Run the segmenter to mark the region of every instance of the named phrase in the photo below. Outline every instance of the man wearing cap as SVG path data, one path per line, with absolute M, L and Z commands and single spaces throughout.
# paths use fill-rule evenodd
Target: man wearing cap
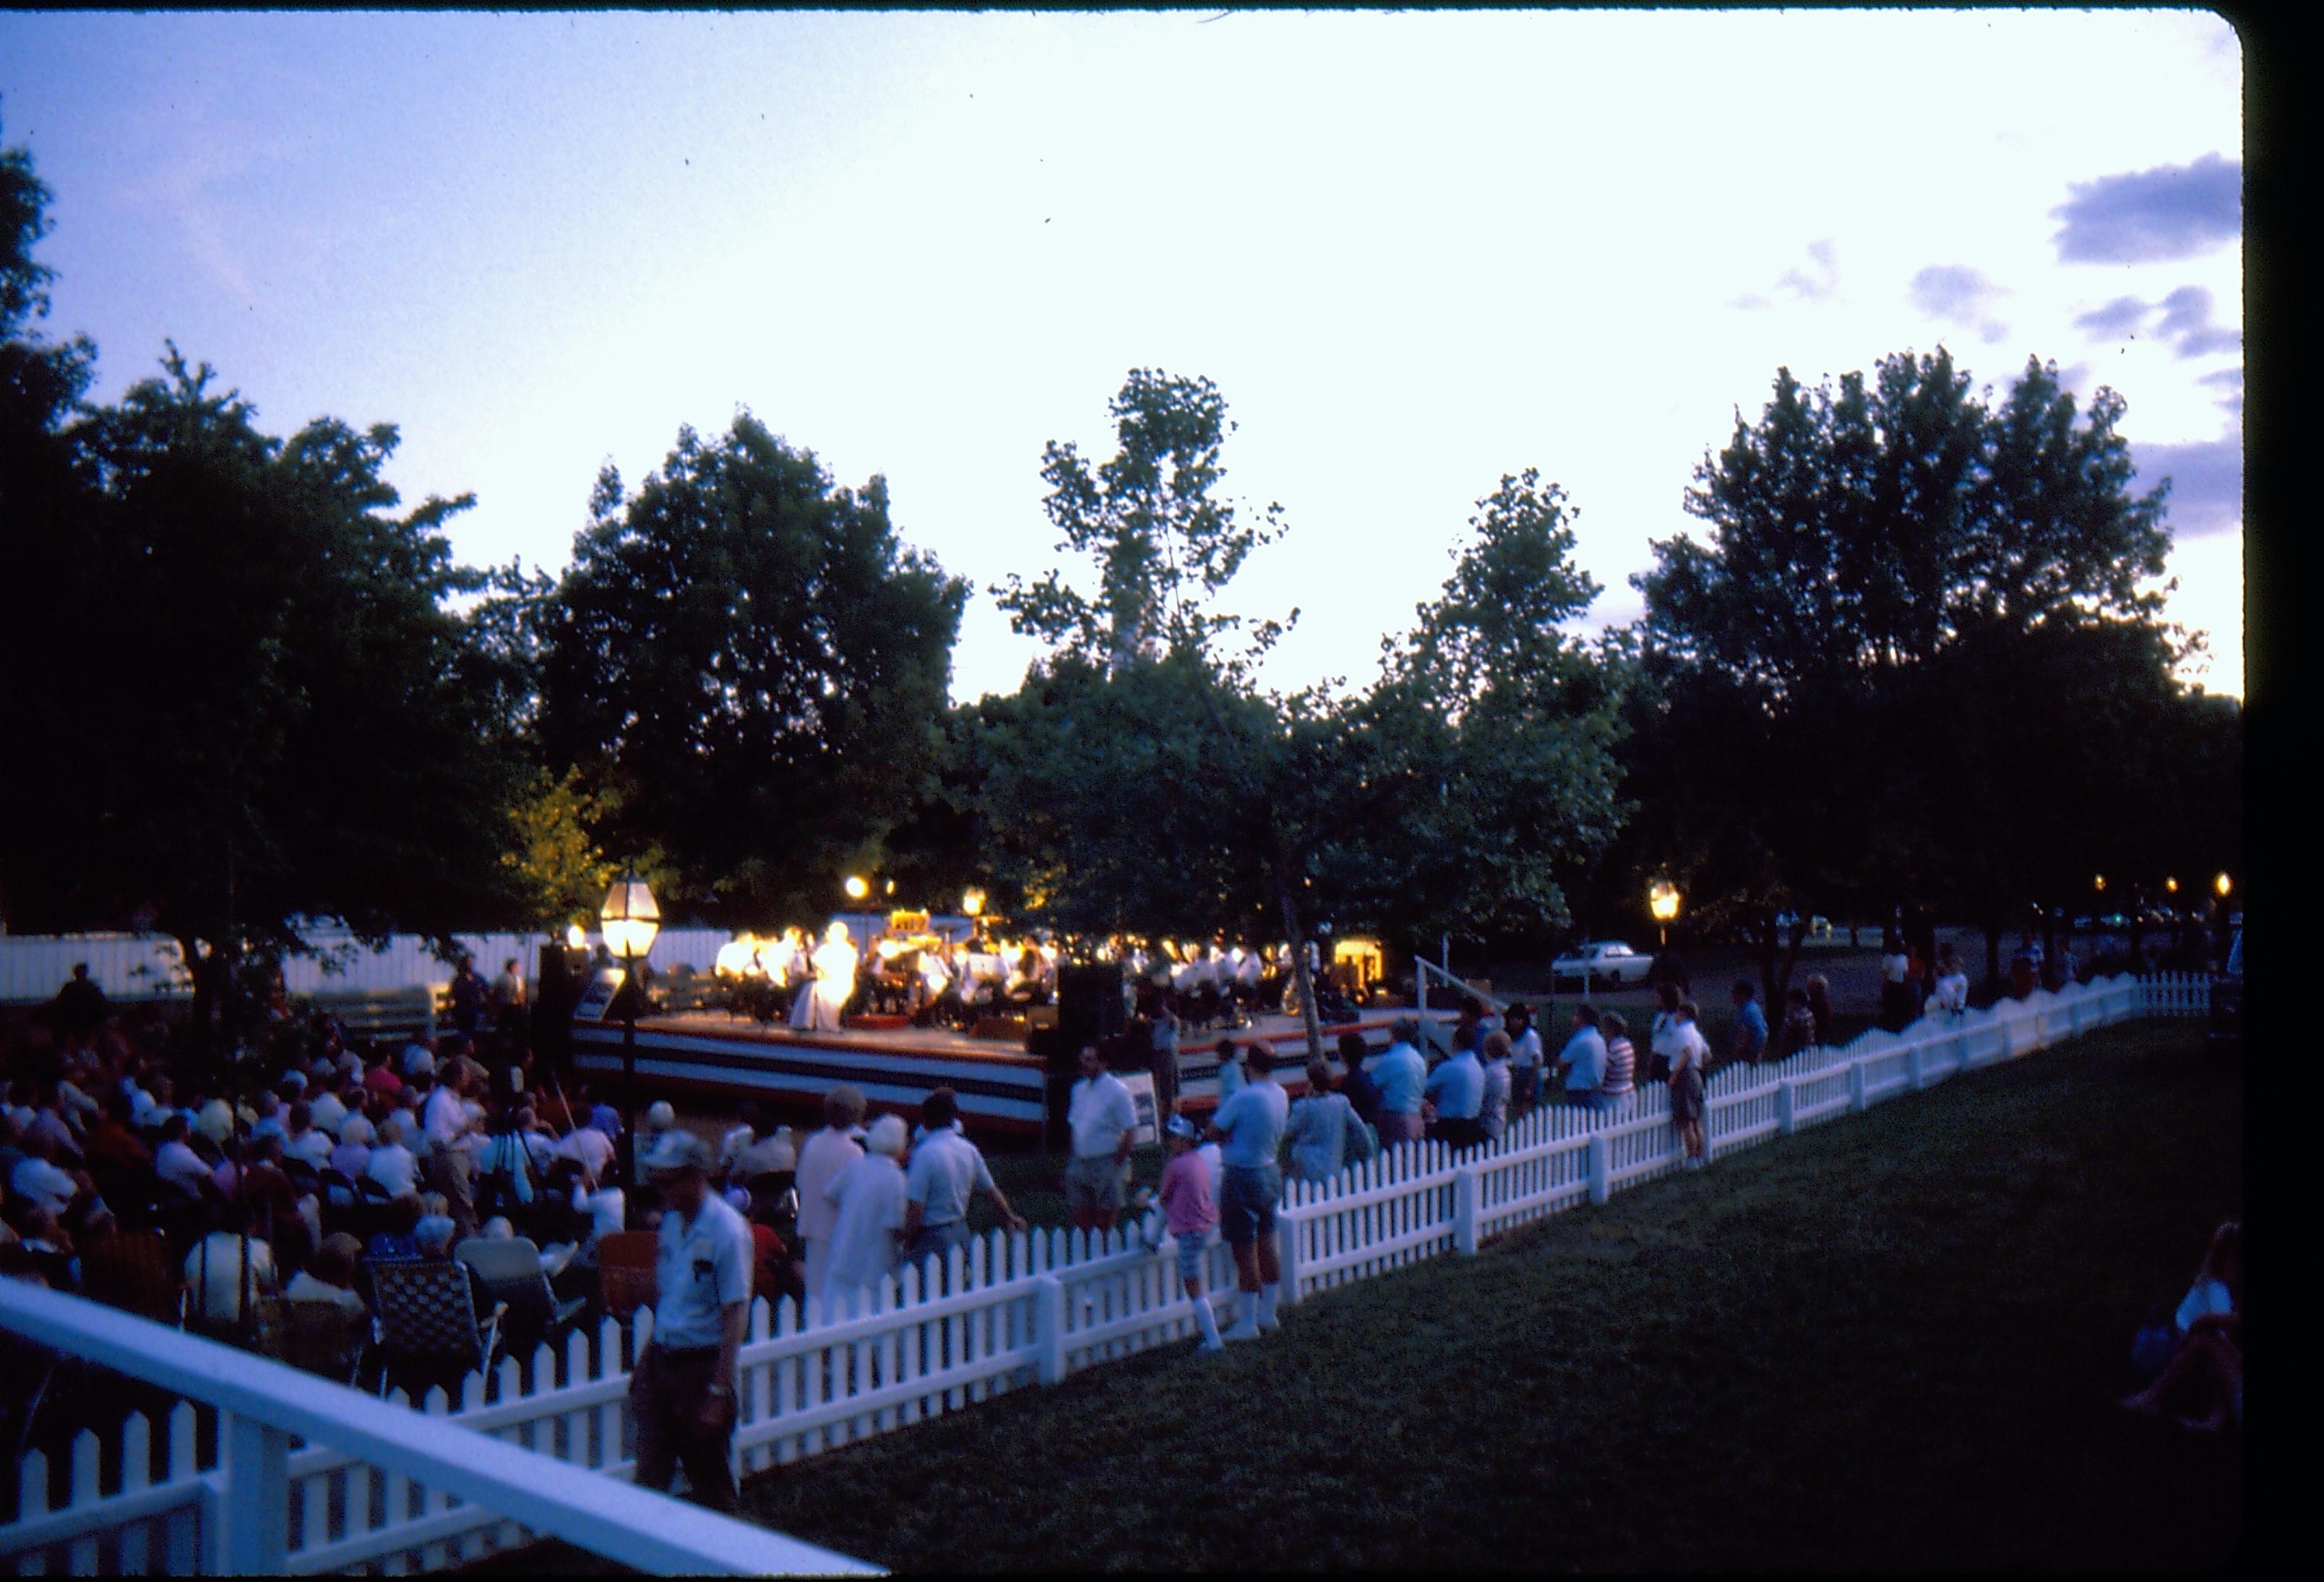
M 753 1277 L 753 1245 L 746 1222 L 706 1186 L 713 1156 L 706 1143 L 685 1131 L 671 1131 L 645 1157 L 645 1172 L 668 1206 L 659 1227 L 652 1338 L 632 1374 L 630 1397 L 636 1438 L 635 1484 L 666 1493 L 682 1462 L 696 1502 L 730 1513 L 738 1503 L 731 1466 L 732 1437 L 736 1419 L 737 1358 L 746 1325 Z
M 1095 1045 L 1084 1045 L 1079 1054 L 1080 1075 L 1070 1089 L 1068 1116 L 1073 1155 L 1065 1178 L 1065 1196 L 1076 1229 L 1111 1231 L 1123 1202 L 1137 1122 L 1136 1104 L 1126 1085 L 1108 1071 Z
M 933 1091 L 920 1107 L 926 1134 L 913 1150 L 906 1174 L 905 1262 L 911 1265 L 934 1256 L 940 1270 L 950 1249 L 968 1244 L 967 1207 L 973 1193 L 982 1191 L 1010 1232 L 1022 1231 L 1026 1227 L 993 1180 L 979 1149 L 957 1128 L 957 1097 L 948 1087 Z

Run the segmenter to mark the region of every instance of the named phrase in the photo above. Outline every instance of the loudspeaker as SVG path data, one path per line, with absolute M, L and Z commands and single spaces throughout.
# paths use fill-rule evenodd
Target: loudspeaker
M 532 1018 L 533 1047 L 538 1059 L 561 1068 L 569 1068 L 571 1050 L 570 1023 L 575 999 L 566 946 L 551 943 L 543 945 L 539 952 L 537 979 Z
M 1067 1058 L 1077 1057 L 1080 1047 L 1118 1037 L 1125 1029 L 1121 969 L 1116 962 L 1083 965 L 1059 965 L 1057 990 L 1058 1032 L 1071 1046 Z

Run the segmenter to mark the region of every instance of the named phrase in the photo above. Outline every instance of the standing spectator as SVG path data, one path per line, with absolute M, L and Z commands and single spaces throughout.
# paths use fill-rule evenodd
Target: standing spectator
M 865 1102 L 859 1089 L 842 1084 L 827 1091 L 823 1099 L 825 1126 L 808 1138 L 799 1151 L 795 1183 L 799 1204 L 797 1230 L 801 1244 L 806 1291 L 820 1300 L 823 1291 L 835 1217 L 835 1207 L 825 1198 L 825 1190 L 863 1152 L 853 1134 L 864 1115 Z
M 1511 1004 L 1505 1013 L 1503 1030 L 1511 1041 L 1511 1116 L 1517 1119 L 1531 1112 L 1540 1101 L 1544 1050 L 1540 1034 L 1533 1025 L 1530 1006 L 1521 1002 Z
M 1765 1013 L 1757 1000 L 1756 985 L 1749 979 L 1738 978 L 1732 986 L 1731 995 L 1734 1009 L 1730 1035 L 1730 1059 L 1740 1063 L 1757 1064 L 1766 1049 L 1769 1032 Z
M 1346 1095 L 1333 1090 L 1328 1062 L 1317 1058 L 1306 1063 L 1307 1095 L 1289 1104 L 1284 1138 L 1289 1151 L 1294 1178 L 1319 1183 L 1338 1177 L 1347 1159 L 1366 1160 L 1373 1154 L 1371 1136 Z M 1189 1153 L 1193 1147 L 1191 1130 L 1187 1138 Z
M 667 1493 L 682 1462 L 696 1502 L 719 1512 L 733 1512 L 738 1503 L 730 1466 L 731 1439 L 737 1416 L 737 1363 L 752 1289 L 754 1244 L 743 1218 L 708 1189 L 709 1147 L 689 1133 L 672 1131 L 647 1158 L 649 1179 L 667 1205 L 659 1225 L 652 1338 L 632 1374 L 630 1402 L 636 1439 L 634 1482 L 643 1487 Z
M 826 1322 L 853 1315 L 867 1308 L 881 1281 L 895 1269 L 907 1218 L 908 1188 L 901 1164 L 908 1131 L 899 1115 L 883 1115 L 874 1121 L 866 1134 L 864 1151 L 821 1189 L 820 1197 L 833 1210 L 827 1260 L 820 1294 Z
M 1366 1065 L 1366 1049 L 1361 1032 L 1348 1029 L 1338 1035 L 1338 1054 L 1344 1071 L 1339 1088 L 1359 1118 L 1370 1129 L 1376 1143 L 1380 1097 L 1379 1089 Z
M 1135 1102 L 1127 1087 L 1107 1070 L 1094 1043 L 1084 1046 L 1079 1056 L 1081 1075 L 1071 1087 L 1067 1111 L 1073 1156 L 1065 1176 L 1065 1196 L 1076 1228 L 1083 1230 L 1111 1231 L 1124 1200 L 1137 1121 Z M 1222 1062 L 1231 1045 L 1222 1047 Z
M 1814 1022 L 1816 1043 L 1821 1046 L 1831 1043 L 1834 1026 L 1834 1014 L 1830 997 L 1830 985 L 1824 975 L 1819 973 L 1809 976 L 1806 984 L 1807 1001 Z
M 1238 1046 L 1232 1038 L 1222 1038 L 1217 1047 L 1217 1068 L 1218 1102 L 1222 1104 L 1249 1079 L 1240 1062 Z
M 1428 1073 L 1425 1060 L 1416 1046 L 1420 1034 L 1418 1019 L 1407 1016 L 1397 1018 L 1391 1026 L 1390 1043 L 1385 1050 L 1366 1062 L 1366 1069 L 1380 1094 L 1376 1123 L 1383 1150 L 1403 1143 L 1421 1141 L 1424 1132 L 1421 1112 Z
M 1283 1185 L 1277 1160 L 1287 1116 L 1287 1096 L 1271 1078 L 1274 1059 L 1267 1043 L 1253 1043 L 1250 1054 L 1250 1081 L 1215 1112 L 1206 1134 L 1222 1144 L 1222 1178 L 1219 1198 L 1220 1221 L 1238 1269 L 1238 1321 L 1225 1339 L 1250 1339 L 1277 1327 L 1276 1309 L 1279 1290 L 1279 1255 L 1274 1234 L 1276 1210 Z
M 1695 1022 L 1696 1009 L 1692 1001 L 1682 1001 L 1674 1014 L 1673 1065 L 1671 1078 L 1671 1115 L 1684 1151 L 1683 1169 L 1694 1170 L 1703 1167 L 1706 1144 L 1704 1126 L 1705 1074 L 1711 1051 Z
M 1881 976 L 1880 1026 L 1888 1032 L 1900 1031 L 1911 1022 L 1907 978 L 1910 962 L 1900 930 L 1893 923 L 1885 930 L 1880 965 Z
M 973 1194 L 982 1191 L 1003 1223 L 1012 1233 L 1027 1228 L 993 1180 L 982 1154 L 957 1127 L 957 1100 L 952 1089 L 943 1087 L 932 1092 L 921 1106 L 921 1118 L 927 1133 L 912 1152 L 906 1176 L 905 1258 L 908 1264 L 936 1257 L 940 1272 L 949 1251 L 968 1245 L 967 1207 Z
M 1956 1017 L 1963 1013 L 1968 1006 L 1969 982 L 1966 973 L 1961 967 L 1953 946 L 1949 942 L 1938 948 L 1936 963 L 1937 974 L 1931 1008 Z
M 466 1103 L 466 1089 L 472 1086 L 471 1069 L 465 1060 L 447 1060 L 441 1079 L 429 1095 L 422 1111 L 421 1122 L 429 1145 L 422 1173 L 429 1189 L 443 1195 L 459 1237 L 475 1235 L 477 1226 L 473 1197 L 475 1157 L 466 1142 L 475 1125 Z
M 473 958 L 463 956 L 450 986 L 453 1021 L 462 1034 L 473 1041 L 481 1029 L 487 995 L 486 985 L 475 970 Z
M 1598 1112 L 1611 1106 L 1604 1092 L 1608 1048 L 1599 1027 L 1600 1014 L 1593 1006 L 1584 1002 L 1575 1009 L 1572 1032 L 1557 1059 L 1564 1073 L 1563 1082 L 1566 1104 Z
M 1787 990 L 1785 1013 L 1781 1031 L 1783 1055 L 1787 1059 L 1814 1046 L 1817 1041 L 1814 1017 L 1809 1004 L 1805 988 L 1795 985 Z
M 1435 1119 L 1434 1138 L 1456 1150 L 1474 1146 L 1482 1137 L 1479 1120 L 1484 1100 L 1485 1073 L 1477 1055 L 1478 1024 L 1464 1021 L 1456 1024 L 1451 1035 L 1454 1052 L 1427 1075 L 1423 1096 L 1433 1107 Z
M 1609 1012 L 1600 1015 L 1600 1032 L 1607 1048 L 1607 1059 L 1602 1090 L 1609 1109 L 1635 1090 L 1636 1053 L 1634 1047 L 1627 1036 L 1626 1020 L 1617 1013 Z
M 1158 1194 L 1167 1229 L 1176 1241 L 1176 1264 L 1187 1296 L 1194 1302 L 1195 1321 L 1201 1337 L 1198 1353 L 1213 1353 L 1224 1348 L 1212 1306 L 1205 1292 L 1204 1268 L 1210 1236 L 1219 1219 L 1212 1180 L 1196 1150 L 1197 1133 L 1192 1122 L 1184 1115 L 1173 1115 L 1165 1131 L 1169 1157 L 1162 1174 Z
M 1650 1027 L 1648 1061 L 1640 1079 L 1648 1082 L 1667 1082 L 1670 1077 L 1673 1056 L 1676 1048 L 1676 1011 L 1683 998 L 1682 991 L 1674 984 L 1664 983 L 1656 985 L 1657 1012 Z
M 1180 1090 L 1179 1049 L 1180 1022 L 1176 1009 L 1165 995 L 1157 998 L 1151 1022 L 1151 1056 L 1157 1114 L 1169 1115 L 1177 1113 Z
M 1497 1146 L 1505 1135 L 1510 1112 L 1513 1087 L 1512 1067 L 1512 1040 L 1504 1029 L 1497 1028 L 1485 1034 L 1481 1049 L 1484 1086 L 1478 1122 L 1481 1140 Z
M 53 1003 L 58 1031 L 68 1035 L 84 1035 L 102 1024 L 110 1011 L 104 989 L 90 977 L 88 963 L 75 963 L 70 978 L 60 988 Z
M 496 1029 L 503 1040 L 516 1045 L 525 1044 L 526 988 L 518 958 L 504 959 L 502 972 L 490 983 L 489 1000 L 493 1013 Z

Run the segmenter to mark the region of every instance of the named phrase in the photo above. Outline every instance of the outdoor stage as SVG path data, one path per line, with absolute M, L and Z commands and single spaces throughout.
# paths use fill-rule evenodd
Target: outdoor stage
M 825 1090 L 844 1081 L 862 1090 L 874 1113 L 889 1109 L 911 1114 L 932 1089 L 950 1086 L 978 1132 L 1038 1141 L 1043 1131 L 1050 1069 L 1046 1061 L 1014 1046 L 941 1029 L 872 1030 L 809 1032 L 746 1022 L 715 1011 L 642 1018 L 637 1024 L 635 1066 L 641 1096 L 767 1100 L 786 1112 L 816 1113 Z M 1271 1044 L 1278 1062 L 1277 1078 L 1291 1094 L 1305 1092 L 1305 1032 L 1298 1017 L 1269 1013 L 1240 1029 L 1182 1035 L 1179 1070 L 1181 1108 L 1204 1113 L 1217 1104 L 1217 1043 L 1222 1037 Z M 575 1022 L 572 1031 L 575 1063 L 601 1092 L 621 1073 L 623 1030 L 617 1024 Z M 1392 1020 L 1410 1011 L 1376 1010 L 1323 1030 L 1327 1055 L 1343 1030 L 1359 1030 L 1373 1050 L 1384 1048 Z M 1451 1012 L 1431 1012 L 1431 1023 L 1450 1019 Z

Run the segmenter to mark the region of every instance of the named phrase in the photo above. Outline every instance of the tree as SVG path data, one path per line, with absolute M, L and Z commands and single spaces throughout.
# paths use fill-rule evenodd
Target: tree
M 51 766 L 23 786 L 5 835 L 12 923 L 41 929 L 149 923 L 178 937 L 196 982 L 197 1024 L 207 1028 L 244 952 L 305 949 L 306 919 L 337 918 L 373 943 L 399 927 L 437 937 L 514 915 L 500 860 L 517 758 L 464 683 L 471 635 L 447 603 L 482 580 L 454 561 L 441 525 L 469 501 L 430 499 L 403 515 L 382 472 L 398 440 L 390 424 L 361 431 L 326 418 L 281 440 L 258 430 L 252 408 L 171 348 L 162 371 L 69 431 L 88 487 L 69 521 L 44 594 L 78 637 L 71 707 L 23 721 L 25 761 Z
M 1093 597 L 1056 572 L 993 590 L 1019 628 L 1053 644 L 1016 696 L 982 705 L 975 754 L 988 848 L 1032 915 L 1086 936 L 1276 932 L 1290 943 L 1312 1050 L 1321 1050 L 1304 949 L 1317 921 L 1405 932 L 1426 925 L 1470 934 L 1497 923 L 1563 920 L 1559 869 L 1587 861 L 1621 815 L 1604 745 L 1616 726 L 1606 677 L 1556 625 L 1584 610 L 1596 587 L 1572 567 L 1562 493 L 1530 471 L 1481 503 L 1475 543 L 1408 639 L 1388 644 L 1380 681 L 1359 695 L 1320 685 L 1284 695 L 1254 685 L 1251 662 L 1286 627 L 1260 622 L 1240 648 L 1225 641 L 1241 624 L 1217 602 L 1248 553 L 1282 531 L 1276 505 L 1248 524 L 1217 497 L 1225 406 L 1209 382 L 1134 369 L 1113 404 L 1120 452 L 1093 473 L 1066 447 L 1047 450 L 1050 517 L 1098 573 Z
M 1655 568 L 1632 579 L 1647 601 L 1638 636 L 1650 686 L 1630 752 L 1633 772 L 1666 793 L 1650 802 L 1648 828 L 1677 865 L 1698 916 L 1739 924 L 1759 943 L 1771 994 L 1780 995 L 1805 923 L 1779 939 L 1775 913 L 1842 902 L 1858 910 L 1917 892 L 1975 907 L 1995 932 L 2012 893 L 2028 894 L 2050 854 L 2125 839 L 2122 800 L 2101 768 L 2144 755 L 2125 711 L 2137 694 L 2151 715 L 2168 693 L 2169 637 L 2156 623 L 2161 597 L 2144 585 L 2164 569 L 2166 484 L 2135 497 L 2121 397 L 2103 388 L 2081 415 L 2051 365 L 2033 358 L 2002 402 L 1979 398 L 1942 351 L 1884 358 L 1869 382 L 1858 373 L 1809 391 L 1782 368 L 1765 412 L 1698 467 L 1685 505 L 1711 536 L 1655 542 Z M 2072 808 L 2071 839 L 2050 838 L 2039 807 Z
M 826 908 L 849 867 L 878 865 L 884 837 L 934 790 L 942 754 L 949 661 L 968 587 L 900 540 L 890 520 L 886 483 L 875 475 L 860 491 L 835 487 L 810 452 L 792 449 L 746 412 L 712 444 L 685 428 L 662 467 L 632 496 L 608 467 L 591 498 L 591 521 L 555 594 L 540 606 L 540 741 L 551 769 L 576 766 L 601 804 L 595 832 L 616 853 L 659 849 L 683 884 L 683 899 L 748 923 Z

